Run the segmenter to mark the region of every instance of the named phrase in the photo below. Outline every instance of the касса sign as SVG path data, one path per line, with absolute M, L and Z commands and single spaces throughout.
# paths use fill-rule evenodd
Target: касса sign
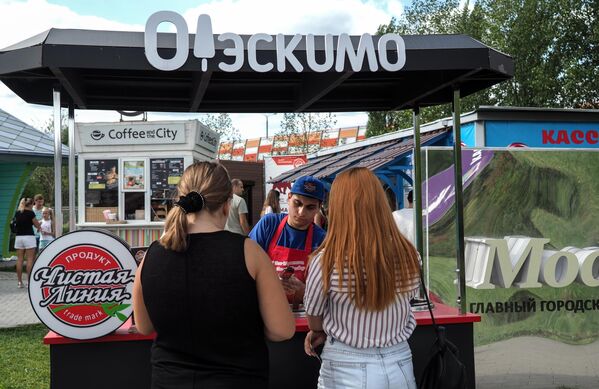
M 66 234 L 55 240 L 43 250 L 33 266 L 29 282 L 29 294 L 32 306 L 39 319 L 54 332 L 66 337 L 80 340 L 101 337 L 117 329 L 128 319 L 132 312 L 132 287 L 137 266 L 127 244 L 118 238 L 104 232 L 89 230 L 82 230 Z

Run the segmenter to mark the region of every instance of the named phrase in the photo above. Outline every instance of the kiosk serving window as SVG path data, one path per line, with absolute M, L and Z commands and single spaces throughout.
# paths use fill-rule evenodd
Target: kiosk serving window
M 176 189 L 184 170 L 184 157 L 167 158 L 131 158 L 109 159 L 89 159 L 84 161 L 85 171 L 85 222 L 101 222 L 121 220 L 131 222 L 147 222 L 164 221 L 168 212 L 173 207 L 173 198 L 176 194 Z
M 164 220 L 173 203 L 173 198 L 176 194 L 176 189 L 184 170 L 184 158 L 157 158 L 155 159 L 150 159 L 150 186 L 152 221 L 160 221 Z
M 85 161 L 85 188 L 84 192 L 85 210 L 85 221 L 92 222 L 104 221 L 105 217 L 103 211 L 107 210 L 116 215 L 118 211 L 118 181 L 119 183 L 118 168 L 119 164 L 117 159 L 94 159 Z

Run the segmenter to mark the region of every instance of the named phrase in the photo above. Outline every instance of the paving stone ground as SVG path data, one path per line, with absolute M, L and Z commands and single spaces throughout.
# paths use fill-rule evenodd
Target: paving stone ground
M 574 346 L 538 337 L 520 337 L 475 348 L 477 388 L 482 389 L 599 389 L 599 341 L 592 344 Z M 0 328 L 39 323 L 38 319 L 31 307 L 28 296 L 27 288 L 18 289 L 16 274 L 12 272 L 0 271 Z M 7 262 L 0 264 L 3 267 L 15 265 Z
M 41 323 L 31 307 L 26 286 L 21 289 L 17 288 L 17 278 L 15 272 L 0 271 L 0 328 L 14 327 L 20 325 Z M 23 273 L 23 280 L 27 279 L 27 273 Z
M 586 345 L 570 345 L 548 339 L 536 337 L 519 337 L 475 348 L 475 360 L 477 383 L 477 388 L 488 389 L 511 389 L 522 388 L 545 389 L 595 389 L 599 388 L 599 341 Z

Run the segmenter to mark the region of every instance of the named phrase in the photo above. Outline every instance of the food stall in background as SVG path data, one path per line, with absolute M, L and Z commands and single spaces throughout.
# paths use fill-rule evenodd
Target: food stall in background
M 76 150 L 78 154 L 78 229 L 93 228 L 105 229 L 125 240 L 130 246 L 147 246 L 161 235 L 167 213 L 173 205 L 173 197 L 176 193 L 176 187 L 185 168 L 196 161 L 214 160 L 218 151 L 219 134 L 209 129 L 196 120 L 183 121 L 92 123 L 76 124 Z

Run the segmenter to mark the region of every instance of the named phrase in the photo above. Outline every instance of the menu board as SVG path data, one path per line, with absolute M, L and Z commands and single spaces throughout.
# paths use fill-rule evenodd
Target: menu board
M 97 190 L 116 189 L 118 186 L 118 160 L 114 159 L 108 160 L 85 160 L 85 188 L 88 190 Z
M 162 158 L 160 159 L 150 159 L 150 177 L 151 195 L 152 199 L 170 198 L 176 189 L 184 170 L 184 158 Z

